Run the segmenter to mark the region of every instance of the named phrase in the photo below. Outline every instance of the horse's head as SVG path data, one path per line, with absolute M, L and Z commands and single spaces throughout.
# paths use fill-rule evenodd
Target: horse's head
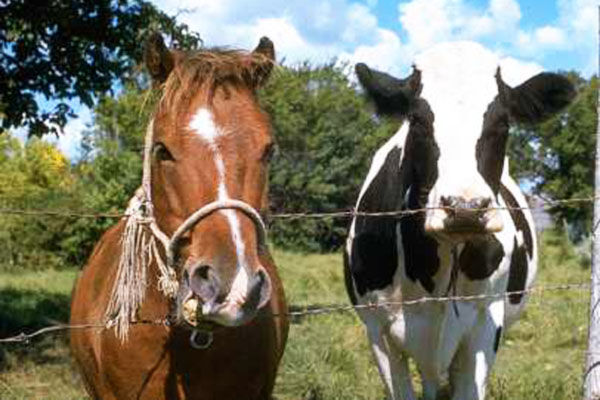
M 145 49 L 145 62 L 155 85 L 161 85 L 163 94 L 149 127 L 152 131 L 150 181 L 155 218 L 160 229 L 171 237 L 190 216 L 203 206 L 237 200 L 260 212 L 267 209 L 267 169 L 273 143 L 267 117 L 258 107 L 255 91 L 267 78 L 274 64 L 274 44 L 267 38 L 262 38 L 257 48 L 251 52 L 228 50 L 206 50 L 187 52 L 167 50 L 160 34 L 150 36 Z M 175 243 L 179 289 L 177 300 L 178 319 L 194 325 L 200 320 L 227 326 L 237 326 L 251 320 L 271 296 L 271 281 L 261 261 L 262 245 L 260 219 L 238 207 L 230 207 L 215 210 L 194 221 Z

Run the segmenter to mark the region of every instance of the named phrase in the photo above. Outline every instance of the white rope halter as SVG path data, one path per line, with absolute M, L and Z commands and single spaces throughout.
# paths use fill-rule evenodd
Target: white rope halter
M 106 312 L 107 325 L 115 328 L 117 336 L 124 342 L 127 338 L 130 322 L 136 321 L 137 312 L 144 299 L 147 279 L 147 269 L 153 259 L 157 263 L 160 273 L 158 284 L 159 290 L 168 298 L 175 298 L 179 287 L 175 268 L 178 243 L 182 236 L 202 219 L 216 211 L 226 209 L 235 209 L 241 211 L 253 221 L 257 230 L 257 243 L 260 248 L 266 246 L 266 226 L 259 213 L 250 205 L 242 201 L 233 199 L 222 199 L 204 205 L 188 217 L 177 229 L 170 238 L 159 227 L 154 216 L 151 186 L 151 156 L 153 141 L 153 122 L 151 121 L 147 129 L 145 140 L 142 184 L 130 201 L 124 217 L 127 221 L 121 240 L 121 255 L 111 296 Z M 156 238 L 160 241 L 166 254 L 166 263 L 157 246 Z M 144 226 L 150 227 L 150 233 Z

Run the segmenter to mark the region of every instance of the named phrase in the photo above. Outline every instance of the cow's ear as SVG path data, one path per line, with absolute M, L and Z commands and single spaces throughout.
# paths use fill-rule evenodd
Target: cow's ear
M 154 85 L 162 83 L 165 81 L 173 68 L 175 63 L 175 58 L 173 54 L 166 46 L 160 33 L 152 33 L 146 40 L 144 48 L 144 60 Z
M 415 67 L 413 67 L 413 73 L 407 79 L 399 79 L 385 73 L 371 69 L 363 63 L 359 63 L 354 67 L 359 81 L 365 90 L 368 96 L 373 100 L 378 114 L 400 117 L 406 116 L 409 112 L 415 100 L 419 96 L 422 89 L 421 78 L 421 72 Z
M 503 82 L 499 67 L 495 75 L 499 93 L 498 98 L 508 111 L 511 118 L 517 122 L 531 124 L 540 122 L 558 112 L 568 105 L 576 97 L 576 91 L 572 83 L 564 76 L 553 73 L 541 73 L 531 78 L 517 87 L 512 88 Z

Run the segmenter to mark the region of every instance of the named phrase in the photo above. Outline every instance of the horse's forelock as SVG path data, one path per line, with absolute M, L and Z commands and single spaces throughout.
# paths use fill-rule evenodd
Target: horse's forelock
M 273 65 L 273 61 L 261 53 L 230 49 L 220 49 L 216 49 L 196 51 L 185 54 L 180 60 L 162 86 L 163 93 L 161 103 L 162 110 L 171 110 L 180 109 L 201 91 L 206 91 L 208 98 L 214 94 L 216 88 L 223 86 L 239 86 L 248 88 L 252 90 L 261 84 Z

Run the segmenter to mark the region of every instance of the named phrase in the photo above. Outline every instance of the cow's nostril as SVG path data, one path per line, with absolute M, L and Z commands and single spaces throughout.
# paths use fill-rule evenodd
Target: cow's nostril
M 489 198 L 485 198 L 480 200 L 479 208 L 482 209 L 486 209 L 490 207 L 491 203 L 491 199 Z
M 455 214 L 457 210 L 456 210 L 459 206 L 459 200 L 454 196 L 441 196 L 440 199 L 440 204 L 443 209 L 450 215 L 454 215 Z

